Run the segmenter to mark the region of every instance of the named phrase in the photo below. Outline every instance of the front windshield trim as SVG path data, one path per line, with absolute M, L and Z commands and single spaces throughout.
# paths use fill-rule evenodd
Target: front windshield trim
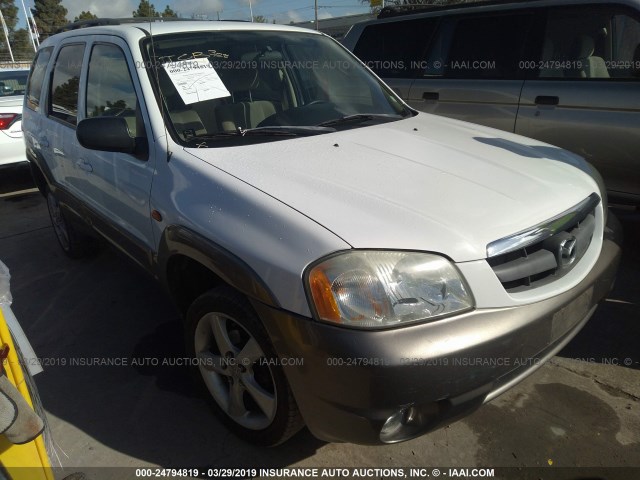
M 183 146 L 192 146 L 194 138 L 211 137 L 239 130 L 246 131 L 264 127 L 302 127 L 317 126 L 323 122 L 357 114 L 398 116 L 397 120 L 411 116 L 415 113 L 390 89 L 339 43 L 329 37 L 312 32 L 261 30 L 219 30 L 166 34 L 141 39 L 141 49 L 148 66 L 147 71 L 163 115 L 165 125 L 173 140 Z M 199 58 L 208 58 L 212 68 L 227 88 L 229 96 L 208 99 L 202 102 L 185 103 L 166 69 L 167 60 L 187 62 Z M 294 135 L 272 135 L 272 140 L 292 139 Z M 362 125 L 350 125 L 343 128 L 361 128 L 369 123 L 364 121 Z M 219 146 L 219 142 L 213 142 L 213 147 Z

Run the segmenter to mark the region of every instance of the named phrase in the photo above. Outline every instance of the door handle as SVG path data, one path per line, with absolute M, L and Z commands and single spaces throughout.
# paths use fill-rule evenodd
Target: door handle
M 559 103 L 559 97 L 557 96 L 537 96 L 534 101 L 536 105 L 558 105 Z
M 439 93 L 437 92 L 423 92 L 422 98 L 425 100 L 438 101 L 439 99 Z
M 93 171 L 93 168 L 91 164 L 83 160 L 80 160 L 76 162 L 76 166 L 81 169 L 89 173 Z

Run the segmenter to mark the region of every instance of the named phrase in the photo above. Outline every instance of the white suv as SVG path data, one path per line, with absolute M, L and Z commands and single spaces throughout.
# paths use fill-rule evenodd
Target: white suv
M 215 22 L 114 23 L 57 33 L 42 44 L 31 73 L 24 112 L 25 137 L 35 179 L 48 203 L 55 232 L 64 251 L 73 257 L 90 252 L 95 235 L 107 240 L 162 282 L 185 317 L 185 338 L 195 371 L 221 420 L 241 437 L 266 446 L 284 441 L 305 423 L 314 435 L 329 442 L 392 443 L 412 438 L 470 411 L 516 384 L 572 339 L 612 287 L 620 252 L 614 229 L 608 227 L 606 202 L 600 177 L 583 159 L 569 152 L 516 135 L 414 111 L 340 45 L 326 35 L 286 26 Z

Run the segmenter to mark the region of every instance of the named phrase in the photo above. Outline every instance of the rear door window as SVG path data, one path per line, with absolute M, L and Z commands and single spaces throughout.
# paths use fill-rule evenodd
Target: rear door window
M 640 79 L 640 20 L 638 14 L 622 6 L 591 6 L 549 9 L 544 36 L 544 44 L 538 63 L 537 77 L 551 79 L 594 80 L 623 79 Z
M 612 58 L 614 65 L 614 77 L 625 78 L 640 78 L 640 21 L 638 17 L 622 12 L 612 14 Z

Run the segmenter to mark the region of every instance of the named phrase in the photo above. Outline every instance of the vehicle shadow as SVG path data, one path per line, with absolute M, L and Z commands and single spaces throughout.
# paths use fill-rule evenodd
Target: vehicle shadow
M 30 171 L 29 164 L 25 162 L 15 165 L 0 167 L 0 195 L 22 190 L 30 189 L 35 187 Z

